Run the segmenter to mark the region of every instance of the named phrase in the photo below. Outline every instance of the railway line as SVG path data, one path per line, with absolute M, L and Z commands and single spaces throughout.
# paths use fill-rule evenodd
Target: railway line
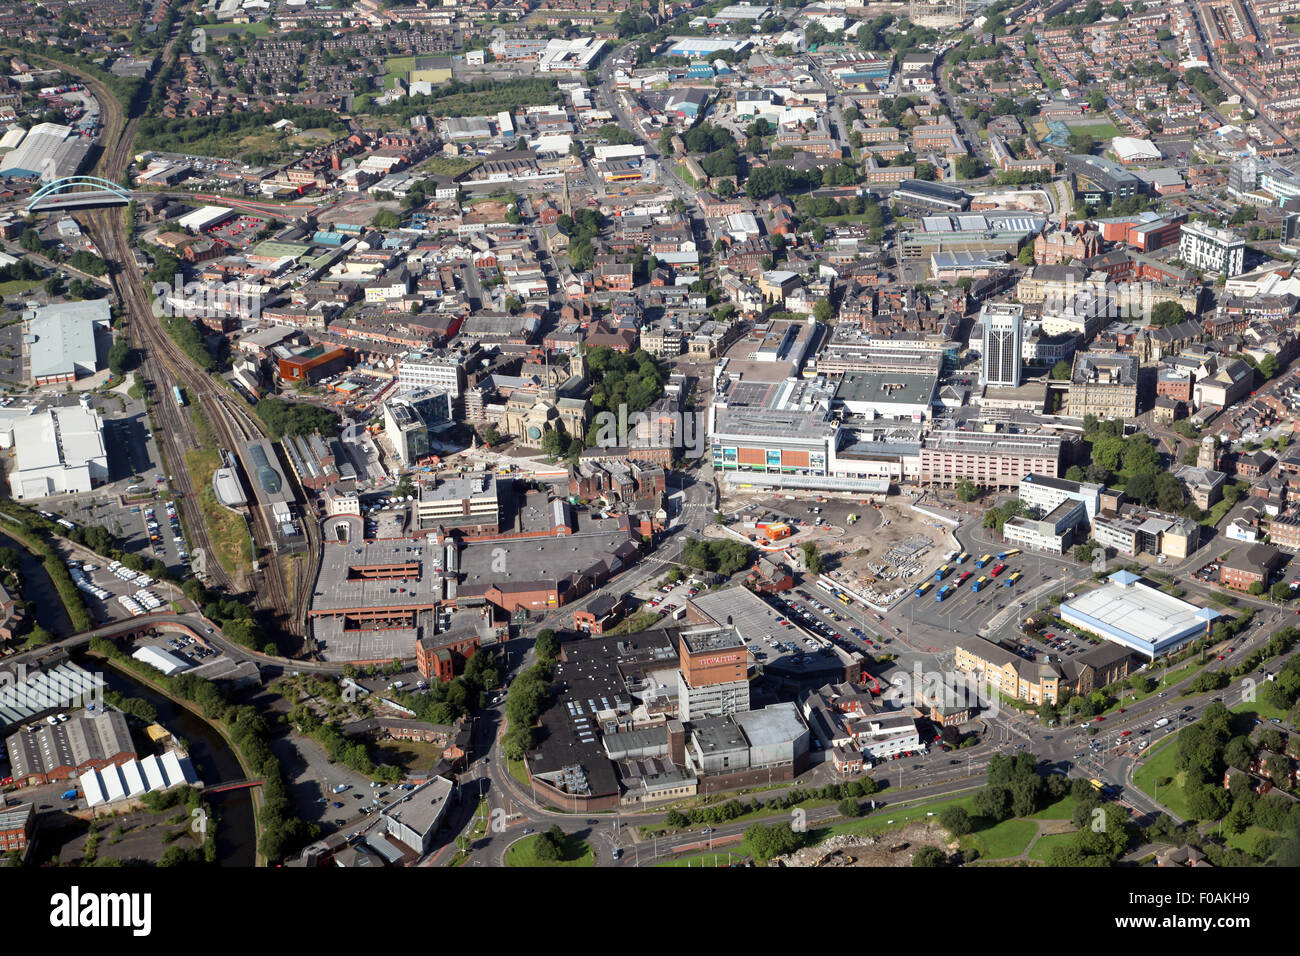
M 127 224 L 120 209 L 92 209 L 80 214 L 109 268 L 109 280 L 125 315 L 119 328 L 142 357 L 141 372 L 164 396 L 174 384 L 184 389 L 193 403 L 203 410 L 219 445 L 236 455 L 254 439 L 265 436 L 259 423 L 235 398 L 201 368 L 172 340 L 154 314 L 153 304 L 130 245 L 134 223 Z M 208 584 L 236 595 L 245 589 L 239 580 L 221 566 L 199 502 L 203 489 L 196 488 L 186 466 L 185 452 L 204 447 L 205 441 L 188 412 L 167 398 L 153 404 L 156 437 L 167 458 L 173 489 L 180 493 L 178 508 L 192 548 L 201 548 L 205 558 L 204 574 Z M 258 604 L 272 611 L 283 629 L 301 635 L 305 630 L 306 612 L 319 562 L 319 532 L 309 514 L 303 517 L 310 545 L 307 560 L 297 562 L 292 598 L 288 590 L 283 569 L 274 548 L 274 530 L 262 509 L 253 505 L 254 542 L 271 550 L 260 571 L 249 578 Z M 101 104 L 106 139 L 95 170 L 99 176 L 120 182 L 131 160 L 138 118 L 125 116 L 120 101 L 93 76 L 65 67 L 80 77 Z M 180 34 L 173 36 L 161 59 L 166 63 Z

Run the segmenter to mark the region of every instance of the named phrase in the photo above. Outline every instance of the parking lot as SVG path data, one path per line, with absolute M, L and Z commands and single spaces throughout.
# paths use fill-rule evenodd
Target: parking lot
M 142 614 L 170 609 L 171 602 L 179 595 L 173 586 L 155 580 L 147 573 L 131 571 L 114 562 L 103 564 L 94 561 L 86 562 L 74 559 L 67 562 L 69 572 L 82 595 L 89 609 L 98 621 L 120 620 Z

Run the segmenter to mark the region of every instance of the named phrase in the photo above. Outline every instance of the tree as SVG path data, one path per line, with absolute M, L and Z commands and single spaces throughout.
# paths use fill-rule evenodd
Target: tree
M 1171 301 L 1164 301 L 1154 305 L 1151 311 L 1150 324 L 1157 327 L 1165 327 L 1179 324 L 1186 320 L 1186 311 L 1179 303 Z
M 816 302 L 814 306 L 813 315 L 816 321 L 825 324 L 829 323 L 833 315 L 833 310 L 828 300 L 822 299 Z
M 117 336 L 114 340 L 107 357 L 109 369 L 115 377 L 124 377 L 132 354 L 131 346 L 124 336 Z
M 547 628 L 538 633 L 534 647 L 535 653 L 539 661 L 546 662 L 554 662 L 558 656 L 560 645 L 559 639 L 554 630 Z
M 815 543 L 811 542 L 806 542 L 800 546 L 803 556 L 805 566 L 810 573 L 815 574 L 821 574 L 824 570 L 824 559 L 820 553 Z
M 966 502 L 970 502 L 975 500 L 979 493 L 979 488 L 971 481 L 967 478 L 963 477 L 958 482 L 956 486 L 956 493 L 959 500 Z
M 1250 584 L 1248 588 L 1248 593 L 1254 596 L 1259 596 L 1263 594 L 1265 590 L 1263 583 L 1259 581 L 1255 581 Z
M 1287 601 L 1293 596 L 1293 592 L 1288 582 L 1280 581 L 1274 584 L 1270 590 L 1270 597 L 1274 600 L 1281 602 Z
M 858 801 L 850 798 L 845 798 L 838 804 L 837 809 L 842 816 L 853 818 L 860 816 L 862 813 L 862 806 Z
M 372 220 L 372 225 L 380 229 L 391 229 L 398 228 L 401 224 L 401 220 L 397 213 L 391 210 L 383 209 L 376 213 Z
M 1274 378 L 1278 374 L 1279 368 L 1277 359 L 1274 354 L 1268 353 L 1259 362 L 1257 368 L 1259 372 L 1266 380 Z
M 949 833 L 951 837 L 955 839 L 971 832 L 972 828 L 972 823 L 969 815 L 963 807 L 953 806 L 942 811 L 939 816 L 939 822 Z
M 1017 256 L 1017 261 L 1024 266 L 1029 267 L 1035 265 L 1034 252 L 1032 244 L 1027 244 L 1021 248 Z
M 1011 817 L 1012 795 L 1009 787 L 994 785 L 989 785 L 976 793 L 973 802 L 973 808 L 978 815 L 999 822 Z
M 935 868 L 944 866 L 948 860 L 943 850 L 936 846 L 926 845 L 918 848 L 913 857 L 913 867 Z

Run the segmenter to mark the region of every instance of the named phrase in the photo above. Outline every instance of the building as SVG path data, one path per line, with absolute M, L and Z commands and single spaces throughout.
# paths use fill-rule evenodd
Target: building
M 1057 612 L 1066 623 L 1123 646 L 1140 656 L 1151 659 L 1183 646 L 1208 632 L 1210 626 L 1219 613 L 1209 608 L 1202 608 L 1168 594 L 1144 582 L 1139 576 L 1128 571 L 1119 571 L 1109 576 L 1106 583 L 1062 603 Z
M 611 594 L 599 593 L 585 607 L 574 612 L 574 629 L 592 636 L 602 636 L 607 628 L 614 626 L 622 618 L 623 602 Z
M 1286 556 L 1276 548 L 1266 544 L 1255 544 L 1250 547 L 1236 547 L 1220 565 L 1220 583 L 1226 586 L 1245 591 L 1250 589 L 1251 585 L 1258 584 L 1267 590 L 1275 573 L 1286 563 Z
M 93 141 L 90 137 L 82 136 L 71 126 L 49 123 L 40 123 L 31 127 L 19 145 L 0 160 L 0 177 L 37 178 L 48 181 L 76 175 L 85 161 Z
M 39 785 L 67 779 L 89 770 L 127 762 L 137 757 L 125 716 L 120 711 L 101 710 L 93 714 L 83 711 L 61 721 L 37 723 L 22 728 L 7 738 L 5 744 L 14 783 L 19 786 Z
M 464 377 L 461 354 L 452 352 L 430 351 L 412 351 L 398 359 L 397 379 L 399 390 L 426 388 L 440 389 L 447 392 L 453 400 L 458 399 L 463 389 Z
M 738 632 L 732 627 L 720 628 L 707 626 L 682 631 L 679 636 L 678 705 L 680 717 L 683 721 L 694 721 L 744 712 L 750 709 L 748 673 L 749 653 Z
M 1136 416 L 1138 411 L 1138 360 L 1136 355 L 1087 351 L 1076 353 L 1072 368 L 1065 414 L 1080 418 L 1090 414 L 1100 419 L 1128 419 Z
M 921 443 L 918 482 L 954 488 L 963 478 L 979 486 L 998 489 L 1017 488 L 1025 475 L 1033 473 L 1055 478 L 1059 473 L 1064 439 L 1058 434 L 1042 432 L 1020 432 L 1001 430 L 980 431 L 946 428 L 931 432 Z
M 421 857 L 429 851 L 446 815 L 448 808 L 456 799 L 457 789 L 453 782 L 441 776 L 436 777 L 396 799 L 381 810 L 380 815 L 384 822 L 386 833 Z
M 1104 486 L 1099 484 L 1071 481 L 1067 479 L 1036 474 L 1026 474 L 1019 484 L 1019 498 L 1022 503 L 1043 513 L 1048 513 L 1064 502 L 1072 500 L 1083 502 L 1088 523 L 1095 518 L 1100 507 L 1100 496 Z
M 25 322 L 23 342 L 28 355 L 31 381 L 37 386 L 75 381 L 82 376 L 94 374 L 100 367 L 100 355 L 106 355 L 111 336 L 111 314 L 108 299 L 103 298 L 51 305 L 36 309 Z
M 15 805 L 0 807 L 0 855 L 12 852 L 24 854 L 33 834 L 35 826 L 35 803 L 19 803 Z
M 1245 240 L 1229 230 L 1216 228 L 1198 221 L 1188 221 L 1181 226 L 1178 257 L 1191 267 L 1231 278 L 1242 273 L 1244 269 Z
M 1023 324 L 1023 306 L 1016 304 L 987 303 L 981 308 L 980 319 L 982 325 L 980 385 L 1017 388 L 1021 384 Z
M 1199 508 L 1206 510 L 1219 500 L 1226 477 L 1225 473 L 1188 464 L 1182 464 L 1174 469 L 1173 474 L 1182 484 L 1190 500 Z
M 14 448 L 17 457 L 8 464 L 8 476 L 11 496 L 15 499 L 37 498 L 55 494 L 87 492 L 108 480 L 109 472 L 102 420 L 97 410 L 80 405 L 50 407 L 36 414 L 19 414 L 8 417 L 0 416 L 0 448 Z
M 1054 663 L 1019 655 L 1002 645 L 977 637 L 963 639 L 954 651 L 954 667 L 958 672 L 972 675 L 1006 696 L 1038 705 L 1046 703 L 1056 706 L 1075 696 L 1087 696 L 1094 690 L 1129 676 L 1132 659 L 1128 649 L 1117 645 L 1104 645 L 1090 649 L 1074 657 Z
M 906 210 L 923 214 L 959 212 L 966 210 L 970 204 L 970 195 L 961 189 L 941 183 L 924 180 L 909 179 L 901 182 L 890 196 L 890 202 Z
M 401 393 L 383 404 L 384 433 L 391 445 L 397 458 L 405 465 L 412 465 L 431 453 L 430 434 L 452 424 L 452 412 L 451 395 L 439 389 L 417 389 Z
M 1076 541 L 1076 529 L 1086 524 L 1087 516 L 1084 504 L 1077 500 L 1064 500 L 1040 518 L 1016 516 L 1007 519 L 1004 525 L 1004 540 L 1027 549 L 1047 552 L 1059 555 L 1065 553 Z
M 500 530 L 502 511 L 502 492 L 509 489 L 511 483 L 507 479 L 502 485 L 493 471 L 452 476 L 442 475 L 419 482 L 415 511 L 418 529 L 457 530 L 466 535 L 497 534 Z
M 335 346 L 318 344 L 286 355 L 277 355 L 277 373 L 282 380 L 288 382 L 302 382 L 313 384 L 348 367 L 348 350 Z

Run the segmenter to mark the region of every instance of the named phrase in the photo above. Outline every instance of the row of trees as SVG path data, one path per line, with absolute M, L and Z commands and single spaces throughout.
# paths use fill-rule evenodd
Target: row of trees
M 727 540 L 709 541 L 698 539 L 688 539 L 683 548 L 681 556 L 681 563 L 690 567 L 713 572 L 728 577 L 749 566 L 752 558 L 753 548 L 745 542 Z

